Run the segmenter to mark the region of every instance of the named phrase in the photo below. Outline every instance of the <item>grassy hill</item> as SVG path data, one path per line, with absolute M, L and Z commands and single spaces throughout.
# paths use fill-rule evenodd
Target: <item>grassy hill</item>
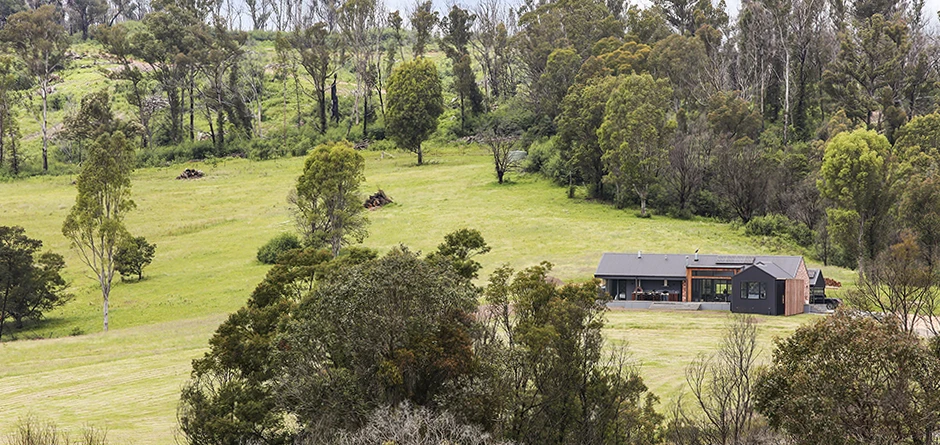
M 259 162 L 237 159 L 139 170 L 133 177 L 133 196 L 138 208 L 127 217 L 127 229 L 157 245 L 156 257 L 142 282 L 117 283 L 111 294 L 111 332 L 101 333 L 100 294 L 60 231 L 62 221 L 74 201 L 75 189 L 70 176 L 42 176 L 0 184 L 0 224 L 24 226 L 29 236 L 43 240 L 44 247 L 65 255 L 75 300 L 50 315 L 47 323 L 19 334 L 19 338 L 47 338 L 0 343 L 0 435 L 10 430 L 19 418 L 31 414 L 56 421 L 66 428 L 77 428 L 86 423 L 109 429 L 113 443 L 169 443 L 176 432 L 175 410 L 180 388 L 188 374 L 191 360 L 206 351 L 207 340 L 226 314 L 240 307 L 268 268 L 255 260 L 256 249 L 277 233 L 294 230 L 286 197 L 302 167 L 301 157 Z M 494 250 L 481 258 L 483 277 L 503 262 L 519 269 L 546 260 L 556 264 L 553 274 L 566 281 L 589 279 L 603 251 L 688 252 L 697 248 L 706 253 L 773 253 L 729 224 L 706 220 L 638 219 L 632 210 L 619 210 L 602 203 L 566 198 L 563 190 L 534 176 L 513 176 L 511 184 L 497 185 L 487 153 L 472 146 L 430 149 L 430 165 L 416 167 L 410 154 L 365 152 L 367 161 L 365 193 L 382 187 L 397 203 L 368 214 L 371 232 L 364 245 L 384 252 L 399 243 L 426 252 L 435 248 L 445 234 L 462 227 L 478 228 Z M 617 343 L 628 342 L 651 388 L 666 400 L 673 400 L 681 389 L 683 367 L 700 352 L 708 352 L 719 341 L 727 314 L 612 312 L 606 334 Z M 761 345 L 769 351 L 771 336 L 786 334 L 812 316 L 762 318 Z M 192 182 L 173 179 L 185 166 L 202 169 L 207 177 Z M 826 268 L 825 275 L 844 281 L 852 276 L 848 271 Z

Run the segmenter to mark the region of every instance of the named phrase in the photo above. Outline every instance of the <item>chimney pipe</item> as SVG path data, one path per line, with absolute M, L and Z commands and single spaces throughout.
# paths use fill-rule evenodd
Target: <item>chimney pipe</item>
M 638 260 L 640 258 L 642 258 L 642 252 L 640 251 L 638 251 L 637 256 Z
M 685 256 L 685 262 L 687 267 L 689 265 L 689 261 L 690 257 L 689 256 Z
M 699 261 L 698 255 L 699 249 L 696 249 L 694 257 L 694 261 L 697 262 Z

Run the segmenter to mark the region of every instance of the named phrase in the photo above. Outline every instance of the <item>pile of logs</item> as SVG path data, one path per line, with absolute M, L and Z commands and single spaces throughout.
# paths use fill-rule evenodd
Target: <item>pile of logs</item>
M 842 288 L 842 283 L 836 280 L 827 277 L 825 278 L 826 286 L 828 287 Z
M 374 209 L 385 205 L 393 202 L 385 193 L 381 188 L 378 192 L 368 197 L 363 206 L 368 209 Z
M 204 177 L 204 172 L 194 169 L 186 168 L 176 179 L 180 180 L 187 179 L 198 179 Z

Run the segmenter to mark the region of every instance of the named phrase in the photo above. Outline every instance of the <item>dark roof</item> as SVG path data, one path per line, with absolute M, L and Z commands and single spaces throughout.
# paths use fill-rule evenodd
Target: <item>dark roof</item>
M 790 274 L 784 270 L 774 263 L 767 263 L 759 262 L 749 267 L 755 267 L 760 269 L 774 278 L 780 280 L 785 279 L 789 279 L 794 277 L 794 275 Z
M 695 261 L 695 254 L 659 254 L 643 253 L 639 255 L 623 253 L 604 253 L 595 273 L 595 277 L 606 278 L 625 277 L 682 278 L 686 277 L 686 268 L 717 268 L 740 269 L 747 266 L 759 263 L 775 265 L 779 269 L 789 275 L 787 279 L 797 275 L 802 260 L 802 256 L 766 256 L 756 255 L 752 256 L 730 255 L 698 254 L 698 261 Z
M 824 277 L 820 269 L 807 269 L 809 280 L 810 286 L 825 286 L 825 282 Z

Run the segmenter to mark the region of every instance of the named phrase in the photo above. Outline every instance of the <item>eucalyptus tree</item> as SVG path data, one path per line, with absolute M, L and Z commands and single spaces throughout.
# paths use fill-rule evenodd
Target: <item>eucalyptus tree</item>
M 59 24 L 62 15 L 53 5 L 45 5 L 36 9 L 19 12 L 10 16 L 0 33 L 0 40 L 5 41 L 21 61 L 30 75 L 36 80 L 41 101 L 41 113 L 40 122 L 42 138 L 42 148 L 43 170 L 48 172 L 48 143 L 49 139 L 48 116 L 48 97 L 52 90 L 51 85 L 55 78 L 54 72 L 65 67 L 68 59 L 66 53 L 70 45 L 68 35 L 64 27 Z
M 103 328 L 106 332 L 109 327 L 109 305 L 112 282 L 116 269 L 115 257 L 119 243 L 127 236 L 123 218 L 135 205 L 130 198 L 131 176 L 136 160 L 133 144 L 120 132 L 101 135 L 89 148 L 87 157 L 76 181 L 78 192 L 75 203 L 64 221 L 62 231 L 77 251 L 80 259 L 92 272 L 98 281 L 103 296 Z

